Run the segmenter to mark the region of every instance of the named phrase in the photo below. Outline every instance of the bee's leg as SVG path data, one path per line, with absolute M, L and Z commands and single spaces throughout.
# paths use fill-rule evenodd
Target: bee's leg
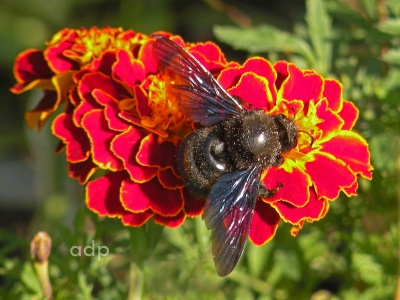
M 279 189 L 283 187 L 283 185 L 280 181 L 274 189 L 267 189 L 262 181 L 260 181 L 259 189 L 258 193 L 258 197 L 259 196 L 263 198 L 270 198 L 274 196 L 279 190 Z

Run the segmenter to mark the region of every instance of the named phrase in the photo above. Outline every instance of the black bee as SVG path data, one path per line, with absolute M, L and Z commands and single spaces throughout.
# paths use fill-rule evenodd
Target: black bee
M 245 106 L 244 102 L 230 95 L 200 63 L 187 51 L 169 39 L 161 35 L 154 35 L 155 40 L 152 44 L 152 52 L 156 63 L 166 82 L 167 97 L 176 99 L 186 116 L 202 126 L 187 137 L 180 147 L 178 158 L 178 167 L 185 184 L 193 194 L 206 199 L 204 211 L 205 224 L 212 232 L 212 251 L 218 276 L 226 276 L 234 269 L 245 247 L 252 221 L 256 201 L 258 197 L 271 197 L 281 188 L 282 184 L 271 190 L 267 189 L 260 179 L 262 171 L 269 167 L 282 165 L 284 159 L 282 155 L 296 147 L 299 131 L 294 121 L 281 114 L 267 115 L 263 109 L 252 109 Z

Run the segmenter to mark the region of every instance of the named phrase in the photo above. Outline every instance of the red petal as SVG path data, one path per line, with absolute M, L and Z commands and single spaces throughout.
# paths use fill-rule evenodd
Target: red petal
M 56 117 L 52 125 L 52 131 L 54 135 L 61 139 L 66 146 L 66 157 L 67 161 L 71 163 L 75 163 L 85 161 L 89 157 L 90 153 L 90 142 L 87 135 L 85 131 L 81 128 L 76 127 L 73 121 L 72 115 L 63 113 Z
M 339 113 L 339 115 L 344 121 L 344 125 L 342 126 L 342 130 L 351 130 L 355 124 L 358 118 L 359 112 L 355 105 L 351 102 L 348 101 L 344 101 L 342 109 Z
M 73 60 L 67 57 L 63 53 L 63 51 L 69 49 L 73 45 L 73 41 L 64 41 L 62 42 L 51 46 L 47 48 L 44 52 L 47 61 L 49 61 L 49 65 L 55 72 L 59 73 L 64 72 L 70 70 L 79 70 L 79 64 Z
M 342 127 L 344 123 L 344 121 L 328 107 L 328 102 L 324 99 L 320 101 L 319 101 L 316 106 L 316 113 L 318 118 L 322 120 L 322 122 L 317 124 L 317 127 L 321 129 L 323 132 L 323 137 L 330 136 L 336 134 Z
M 80 103 L 74 111 L 74 122 L 80 126 L 83 118 L 85 114 L 92 111 L 96 109 L 102 109 L 103 107 L 93 97 L 91 93 L 96 88 L 90 80 L 96 74 L 88 74 L 86 73 L 80 81 L 78 85 L 78 92 Z M 96 86 L 101 86 L 101 82 L 102 81 L 98 80 L 99 85 Z
M 327 200 L 323 199 L 318 200 L 315 191 L 312 189 L 310 189 L 310 199 L 308 203 L 303 207 L 296 207 L 291 204 L 283 201 L 276 202 L 270 205 L 276 208 L 277 211 L 283 220 L 290 223 L 295 225 L 304 220 L 311 222 L 320 219 L 325 216 L 329 204 Z
M 279 61 L 275 63 L 273 67 L 277 74 L 277 79 L 275 83 L 276 89 L 279 90 L 284 82 L 288 75 L 288 67 L 289 63 L 286 61 Z
M 303 228 L 304 222 L 305 221 L 301 221 L 297 224 L 293 225 L 291 229 L 290 230 L 291 235 L 293 236 L 297 236 L 297 235 L 302 228 Z
M 185 219 L 185 213 L 182 211 L 175 216 L 169 217 L 168 217 L 156 214 L 155 214 L 153 218 L 154 222 L 158 224 L 167 226 L 173 228 L 180 227 L 178 226 L 182 225 Z
M 146 210 L 146 211 L 138 213 L 134 213 L 126 212 L 123 215 L 121 219 L 123 224 L 128 226 L 139 227 L 145 224 L 154 214 L 155 213 L 150 210 Z
M 349 168 L 342 162 L 338 160 L 333 157 L 320 154 L 314 154 L 315 161 L 310 162 L 306 162 L 305 166 L 306 170 L 310 177 L 317 192 L 319 198 L 323 197 L 328 199 L 333 200 L 337 198 L 341 189 L 352 186 L 356 180 L 355 176 Z
M 356 196 L 357 194 L 358 182 L 356 182 L 351 186 L 343 189 L 343 190 L 348 197 L 352 196 Z
M 141 141 L 145 135 L 138 128 L 134 127 L 130 127 L 127 131 L 123 133 L 116 136 L 112 143 L 111 148 L 114 153 L 121 159 L 132 180 L 139 183 L 148 181 L 157 175 L 158 168 L 154 167 L 147 167 L 139 164 L 136 159 L 136 155 L 139 149 Z
M 123 171 L 119 172 L 110 172 L 103 176 L 99 178 L 89 182 L 86 187 L 86 203 L 88 208 L 94 211 L 101 216 L 106 216 L 111 217 L 120 216 L 124 214 L 125 210 L 120 201 L 120 191 L 122 182 L 128 178 L 128 174 Z
M 271 205 L 266 203 L 259 199 L 256 203 L 255 210 L 249 235 L 250 240 L 257 245 L 262 245 L 270 241 L 274 236 L 280 222 L 280 216 L 276 211 Z
M 91 63 L 90 69 L 88 68 L 91 72 L 97 72 L 102 73 L 108 76 L 108 77 L 112 77 L 112 68 L 114 64 L 116 61 L 116 53 L 113 51 L 107 51 L 103 53 L 102 53 L 100 58 L 94 58 L 94 59 Z
M 218 46 L 211 42 L 204 43 L 199 43 L 191 47 L 190 48 L 190 53 L 195 56 L 206 69 L 211 71 L 213 74 L 216 70 L 217 73 L 220 68 L 221 70 L 226 63 L 226 60 L 222 51 Z
M 189 192 L 188 192 L 187 188 L 183 188 L 182 191 L 183 196 L 185 205 L 184 208 L 186 215 L 190 217 L 195 217 L 203 213 L 204 206 L 205 202 L 205 199 L 200 199 L 194 196 Z
M 113 78 L 121 81 L 125 83 L 131 87 L 142 82 L 145 78 L 144 67 L 142 62 L 138 60 L 134 59 L 130 53 L 124 50 L 119 50 L 116 54 L 117 58 L 117 62 L 113 65 Z
M 327 100 L 329 104 L 329 108 L 333 111 L 338 112 L 342 107 L 342 86 L 340 82 L 334 79 L 327 79 L 324 81 L 323 94 L 323 98 L 324 96 Z
M 279 183 L 282 183 L 283 185 L 273 197 L 269 198 L 263 199 L 265 202 L 270 203 L 280 200 L 283 200 L 295 206 L 299 207 L 303 206 L 308 202 L 309 198 L 309 186 L 311 186 L 311 182 L 308 176 L 298 169 L 293 168 L 290 173 L 286 171 L 282 168 L 270 168 L 267 173 L 263 180 L 267 189 L 273 189 L 277 187 Z
M 266 60 L 262 58 L 250 58 L 241 67 L 229 68 L 223 70 L 218 78 L 218 80 L 224 88 L 228 89 L 233 87 L 237 85 L 241 76 L 248 74 L 252 74 L 256 78 L 261 78 L 264 80 L 261 80 L 265 87 L 262 88 L 262 90 L 267 91 L 262 95 L 262 99 L 268 99 L 267 101 L 263 100 L 259 100 L 255 97 L 248 96 L 244 100 L 250 103 L 254 102 L 257 107 L 267 108 L 269 111 L 275 103 L 276 96 L 276 92 L 275 83 L 277 76 L 275 71 L 270 63 Z M 249 90 L 248 93 L 252 92 L 258 90 Z M 259 104 L 264 105 L 263 107 Z
M 68 175 L 72 178 L 78 179 L 77 180 L 81 183 L 79 184 L 84 184 L 88 181 L 90 177 L 98 168 L 92 161 L 90 157 L 86 160 L 81 162 L 75 163 L 69 163 L 68 166 Z
M 109 77 L 101 73 L 86 73 L 82 78 L 78 86 L 78 91 L 82 102 L 75 111 L 75 120 L 77 124 L 80 124 L 82 118 L 86 113 L 98 108 L 103 108 L 103 104 L 98 102 L 96 98 L 93 97 L 93 91 L 97 90 L 101 90 L 109 95 L 113 95 L 114 98 L 119 99 L 123 99 L 131 97 L 125 89 L 124 87 L 114 81 Z
M 153 179 L 149 181 L 141 184 L 129 180 L 125 180 L 122 184 L 121 195 L 121 200 L 125 209 L 135 213 L 144 211 L 150 209 L 156 213 L 165 216 L 176 216 L 183 207 L 183 200 L 179 189 L 175 190 L 166 189 L 159 183 L 157 179 Z
M 301 100 L 307 103 L 313 99 L 315 103 L 321 98 L 323 86 L 323 80 L 321 76 L 315 73 L 311 72 L 303 72 L 297 67 L 293 64 L 289 63 L 287 66 L 287 76 L 281 86 L 279 92 L 281 98 L 288 100 Z M 279 68 L 281 65 L 277 64 L 279 65 L 275 65 L 275 69 Z
M 44 95 L 36 107 L 32 110 L 25 113 L 25 119 L 28 125 L 31 129 L 37 126 L 39 130 L 44 124 L 51 114 L 53 113 L 60 103 L 60 99 L 56 91 L 51 91 L 45 90 Z
M 23 92 L 28 85 L 32 82 L 39 79 L 50 79 L 54 74 L 49 67 L 47 62 L 44 57 L 42 50 L 29 49 L 19 54 L 16 59 L 14 67 L 14 76 L 18 82 L 11 90 L 12 92 L 17 93 Z
M 94 110 L 85 115 L 82 121 L 82 125 L 88 136 L 91 142 L 93 161 L 100 167 L 104 169 L 115 170 L 119 170 L 123 168 L 122 161 L 112 152 L 111 147 L 111 141 L 116 137 L 116 132 L 108 128 L 108 125 L 102 110 Z
M 176 162 L 176 158 L 177 148 L 173 143 L 169 142 L 160 142 L 156 134 L 150 134 L 143 139 L 139 151 L 137 155 L 137 161 L 144 166 L 155 167 L 159 167 L 163 169 L 170 167 L 175 166 Z
M 322 151 L 332 154 L 335 157 L 345 162 L 351 169 L 355 173 L 361 174 L 364 177 L 368 179 L 372 179 L 372 174 L 371 170 L 373 169 L 370 163 L 370 154 L 368 150 L 368 145 L 364 138 L 356 133 L 349 131 L 340 131 L 337 136 L 322 144 Z
M 268 87 L 268 82 L 266 78 L 257 75 L 253 73 L 247 73 L 242 75 L 238 84 L 232 88 L 228 89 L 229 93 L 234 96 L 238 97 L 256 108 L 261 108 L 269 110 L 274 106 L 275 100 L 272 96 L 270 91 Z
M 119 116 L 120 111 L 118 107 L 118 101 L 112 96 L 101 90 L 93 90 L 93 97 L 101 104 L 105 106 L 104 110 L 105 118 L 107 119 L 108 123 L 110 129 L 118 131 L 123 131 L 128 129 L 128 124 L 123 120 Z
M 158 173 L 158 177 L 161 184 L 166 188 L 173 189 L 181 188 L 185 185 L 184 184 L 181 178 L 175 175 L 171 168 L 168 168 L 164 170 L 159 169 Z
M 138 57 L 141 62 L 143 62 L 145 73 L 146 74 L 154 74 L 158 72 L 158 69 L 155 63 L 154 59 L 150 45 L 152 43 L 145 43 L 141 48 L 139 52 L 139 56 Z
M 140 117 L 143 118 L 151 116 L 153 110 L 149 107 L 148 102 L 148 97 L 145 91 L 142 87 L 138 86 L 134 86 L 134 96 L 137 103 L 136 109 Z
M 277 75 L 273 67 L 270 62 L 262 58 L 250 58 L 241 66 L 236 67 L 227 69 L 222 71 L 218 79 L 222 86 L 227 89 L 236 85 L 238 82 L 241 76 L 247 73 L 252 73 L 259 76 L 267 79 L 270 85 L 269 85 L 271 93 L 274 93 L 275 89 L 274 83 Z

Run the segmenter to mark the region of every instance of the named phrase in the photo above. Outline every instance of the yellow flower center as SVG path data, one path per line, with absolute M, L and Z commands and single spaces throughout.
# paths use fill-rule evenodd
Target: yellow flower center
M 140 34 L 135 34 L 130 36 L 129 32 L 123 31 L 122 28 L 110 28 L 108 27 L 100 29 L 94 27 L 87 30 L 88 29 L 74 30 L 64 30 L 57 33 L 48 44 L 51 46 L 56 45 L 64 41 L 74 42 L 71 48 L 64 51 L 64 55 L 76 61 L 81 65 L 84 65 L 88 63 L 92 60 L 101 56 L 105 51 L 110 50 L 123 49 L 129 51 L 133 51 L 142 44 L 148 40 L 147 36 Z M 72 37 L 70 36 L 76 33 L 76 36 Z
M 279 99 L 276 106 L 271 111 L 271 113 L 281 113 L 293 119 L 298 127 L 299 131 L 298 138 L 298 144 L 293 150 L 287 153 L 283 154 L 285 161 L 282 167 L 288 171 L 291 169 L 292 164 L 299 166 L 303 165 L 307 161 L 313 160 L 313 155 L 307 154 L 314 149 L 319 147 L 318 140 L 321 134 L 321 132 L 316 125 L 322 121 L 317 117 L 315 105 L 313 101 L 308 103 L 308 107 L 307 114 L 305 114 L 304 107 L 304 102 L 296 100 L 290 101 L 290 102 L 283 99 Z
M 181 141 L 188 133 L 192 131 L 192 122 L 186 119 L 185 116 L 174 99 L 167 97 L 165 90 L 165 82 L 155 77 L 152 81 L 149 87 L 148 100 L 148 105 L 151 111 L 151 115 L 147 118 L 142 119 L 141 123 L 144 127 L 156 129 L 167 139 L 175 143 Z

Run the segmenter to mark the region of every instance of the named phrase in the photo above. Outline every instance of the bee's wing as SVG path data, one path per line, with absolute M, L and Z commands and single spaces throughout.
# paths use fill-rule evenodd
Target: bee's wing
M 214 262 L 219 276 L 226 276 L 233 270 L 242 254 L 245 247 L 250 229 L 254 211 L 255 204 L 258 196 L 259 180 L 261 172 L 261 167 L 256 165 L 247 170 L 241 170 L 223 174 L 219 178 L 211 190 L 206 202 L 204 212 L 204 217 L 207 228 L 212 230 L 212 251 L 214 258 Z
M 167 97 L 175 98 L 184 111 L 185 115 L 189 116 L 192 120 L 199 123 L 204 126 L 209 126 L 237 115 L 243 108 L 236 99 L 233 98 L 198 61 L 191 54 L 171 40 L 161 35 L 153 35 L 156 39 L 151 45 L 154 58 L 158 68 L 164 76 L 166 81 Z

